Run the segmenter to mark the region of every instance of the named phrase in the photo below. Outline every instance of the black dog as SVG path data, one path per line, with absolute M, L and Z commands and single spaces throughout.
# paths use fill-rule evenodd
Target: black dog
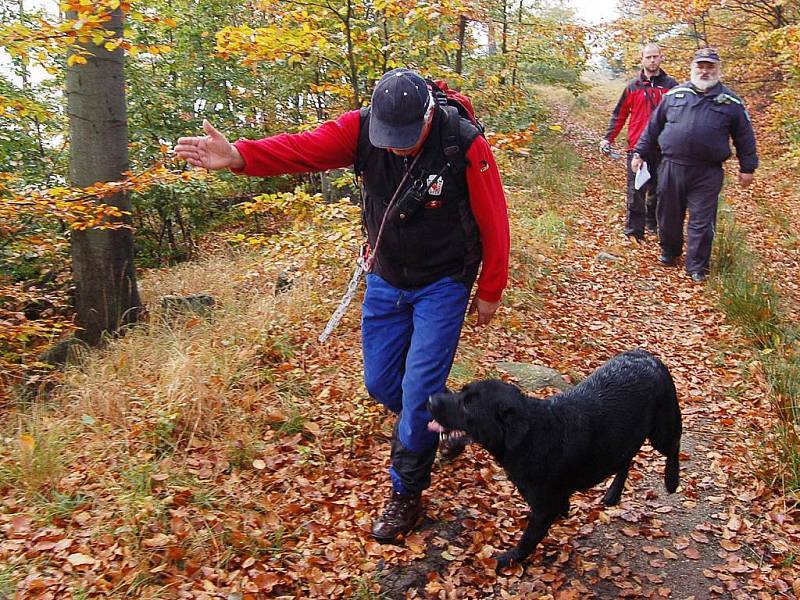
M 428 425 L 432 431 L 462 431 L 483 446 L 498 460 L 531 508 L 528 524 L 518 545 L 497 557 L 499 568 L 522 561 L 532 553 L 557 517 L 568 513 L 571 493 L 597 485 L 612 474 L 617 474 L 602 501 L 608 506 L 619 502 L 632 460 L 647 438 L 655 449 L 666 456 L 665 485 L 670 494 L 677 489 L 679 478 L 679 452 L 682 424 L 674 383 L 665 365 L 646 351 L 637 349 L 614 357 L 573 389 L 544 400 L 527 397 L 515 386 L 496 380 L 479 381 L 466 385 L 461 392 L 434 395 L 429 400 L 428 407 L 435 420 Z

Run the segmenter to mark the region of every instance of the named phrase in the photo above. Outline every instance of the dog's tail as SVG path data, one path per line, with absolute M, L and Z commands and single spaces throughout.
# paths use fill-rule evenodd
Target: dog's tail
M 666 490 L 671 493 L 677 489 L 679 482 L 679 461 L 680 441 L 682 430 L 682 424 L 676 389 L 672 377 L 667 368 L 662 362 L 658 361 L 663 383 L 663 393 L 656 412 L 653 430 L 650 436 L 650 442 L 657 451 L 666 456 L 666 464 L 664 477 Z

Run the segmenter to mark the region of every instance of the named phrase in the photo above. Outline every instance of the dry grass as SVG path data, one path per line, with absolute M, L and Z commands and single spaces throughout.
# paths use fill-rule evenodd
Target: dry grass
M 190 445 L 195 435 L 214 437 L 249 411 L 268 375 L 268 365 L 286 360 L 292 352 L 291 341 L 282 332 L 291 331 L 291 325 L 307 317 L 308 307 L 316 304 L 317 289 L 299 276 L 289 291 L 276 295 L 273 286 L 282 267 L 266 264 L 263 255 L 242 253 L 234 255 L 219 255 L 172 269 L 149 274 L 142 282 L 142 291 L 149 310 L 149 322 L 137 327 L 122 338 L 112 342 L 104 352 L 93 353 L 81 366 L 68 371 L 61 392 L 61 400 L 75 415 L 86 415 L 132 434 L 145 423 L 150 423 L 153 448 L 161 452 Z M 158 307 L 158 295 L 166 293 L 181 295 L 212 293 L 217 303 L 207 316 L 193 314 L 169 315 Z
M 0 462 L 0 488 L 9 486 L 21 488 L 28 497 L 41 493 L 48 493 L 65 470 L 68 460 L 66 452 L 69 432 L 62 427 L 60 422 L 39 407 L 35 407 L 27 414 L 17 415 L 17 420 L 6 442 L 8 453 L 8 460 Z

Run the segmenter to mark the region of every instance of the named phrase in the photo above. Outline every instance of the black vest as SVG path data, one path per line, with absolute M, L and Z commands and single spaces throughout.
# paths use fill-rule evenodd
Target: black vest
M 429 135 L 421 151 L 421 156 L 406 181 L 386 219 L 372 271 L 396 287 L 406 289 L 419 288 L 445 277 L 450 276 L 471 286 L 476 276 L 481 257 L 479 232 L 470 207 L 465 175 L 467 150 L 480 132 L 467 120 L 459 117 L 456 113 L 437 106 Z M 412 164 L 414 157 L 402 157 L 372 145 L 369 140 L 369 106 L 361 111 L 360 129 L 355 170 L 362 180 L 363 216 L 370 247 L 374 249 L 386 209 L 406 170 Z

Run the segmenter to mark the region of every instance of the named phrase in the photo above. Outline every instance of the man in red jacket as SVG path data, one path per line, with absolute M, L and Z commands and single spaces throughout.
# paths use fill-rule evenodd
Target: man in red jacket
M 607 133 L 601 141 L 601 149 L 607 149 L 615 140 L 625 123 L 629 118 L 627 134 L 627 193 L 625 235 L 643 242 L 645 229 L 653 233 L 657 232 L 656 215 L 656 175 L 659 159 L 657 154 L 651 157 L 648 166 L 651 179 L 638 190 L 635 189 L 635 174 L 630 167 L 634 148 L 652 113 L 666 92 L 677 85 L 677 81 L 667 75 L 660 67 L 663 57 L 661 50 L 657 44 L 648 44 L 642 48 L 641 73 L 628 83 L 619 100 L 612 114 Z
M 509 246 L 509 230 L 506 204 L 499 173 L 488 143 L 469 120 L 460 117 L 454 108 L 438 104 L 423 78 L 409 69 L 395 69 L 385 74 L 375 87 L 370 107 L 349 112 L 306 133 L 282 134 L 255 141 L 241 140 L 231 145 L 209 122 L 204 122 L 205 137 L 179 138 L 175 153 L 195 166 L 260 176 L 334 169 L 353 165 L 362 178 L 364 219 L 374 262 L 366 277 L 367 287 L 362 307 L 362 339 L 365 384 L 369 394 L 397 415 L 391 450 L 391 496 L 371 532 L 380 542 L 391 542 L 415 528 L 423 518 L 421 492 L 429 486 L 438 440 L 437 434 L 427 430 L 431 417 L 426 407 L 429 396 L 444 390 L 468 306 L 477 313 L 477 325 L 488 324 L 497 309 L 507 281 Z M 477 278 L 477 289 L 470 304 L 470 289 Z

